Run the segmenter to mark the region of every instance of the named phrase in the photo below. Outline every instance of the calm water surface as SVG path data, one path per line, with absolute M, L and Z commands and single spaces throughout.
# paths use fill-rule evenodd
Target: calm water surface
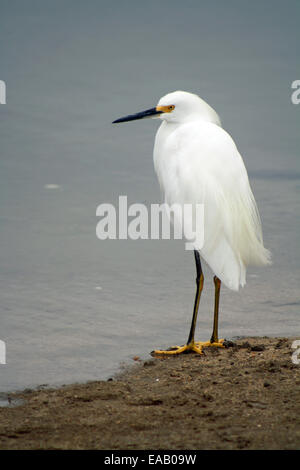
M 263 221 L 265 244 L 273 253 L 272 267 L 249 270 L 247 286 L 236 294 L 224 288 L 221 294 L 220 333 L 227 338 L 239 335 L 276 335 L 299 336 L 299 187 L 300 183 L 299 150 L 300 106 L 291 105 L 291 81 L 299 79 L 298 28 L 299 2 L 225 2 L 200 2 L 154 1 L 142 6 L 139 2 L 77 1 L 1 2 L 0 37 L 1 59 L 0 78 L 7 84 L 7 105 L 0 105 L 0 267 L 1 294 L 0 339 L 6 342 L 8 364 L 0 366 L 0 391 L 108 378 L 119 369 L 121 363 L 130 363 L 134 356 L 146 357 L 152 349 L 184 342 L 188 333 L 193 304 L 195 271 L 192 253 L 184 251 L 184 243 L 177 241 L 99 241 L 96 237 L 96 207 L 103 202 L 117 203 L 119 195 L 128 195 L 128 203 L 141 202 L 148 205 L 161 202 L 152 160 L 153 141 L 158 122 L 149 120 L 112 127 L 111 121 L 121 116 L 151 107 L 167 92 L 181 89 L 198 93 L 218 111 L 225 127 L 234 138 L 245 161 Z M 211 271 L 205 265 L 205 288 L 201 302 L 197 335 L 205 341 L 211 335 L 213 304 L 213 284 Z

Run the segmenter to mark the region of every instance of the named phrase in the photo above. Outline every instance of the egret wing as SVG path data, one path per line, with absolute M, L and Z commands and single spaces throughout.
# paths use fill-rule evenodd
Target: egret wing
M 261 224 L 257 208 L 243 161 L 230 135 L 220 127 L 212 123 L 192 122 L 180 126 L 168 136 L 162 149 L 164 156 L 156 166 L 167 203 L 194 204 L 204 204 L 204 244 L 200 250 L 201 254 L 219 278 L 230 288 L 236 289 L 245 283 L 245 266 L 249 264 L 267 264 L 269 260 L 269 252 L 263 247 Z

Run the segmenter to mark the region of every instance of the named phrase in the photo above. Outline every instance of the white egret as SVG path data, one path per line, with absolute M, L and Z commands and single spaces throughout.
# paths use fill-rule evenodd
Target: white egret
M 176 91 L 161 98 L 156 107 L 118 119 L 113 123 L 124 122 L 148 117 L 159 118 L 163 121 L 156 135 L 154 149 L 154 167 L 167 204 L 181 204 L 204 204 L 204 243 L 200 249 L 194 246 L 194 252 L 197 274 L 196 283 L 197 287 L 191 327 L 187 343 L 183 346 L 175 346 L 167 350 L 155 350 L 156 354 L 176 354 L 191 351 L 201 354 L 204 346 L 224 347 L 224 340 L 218 338 L 219 301 L 221 282 L 230 289 L 237 290 L 246 283 L 246 267 L 250 265 L 266 265 L 270 263 L 270 252 L 264 248 L 260 218 L 243 161 L 231 136 L 223 129 L 218 115 L 208 104 L 195 94 L 181 91 Z M 205 260 L 214 273 L 215 297 L 213 331 L 209 342 L 196 342 L 194 337 L 199 305 L 204 279 L 201 265 L 200 256 Z

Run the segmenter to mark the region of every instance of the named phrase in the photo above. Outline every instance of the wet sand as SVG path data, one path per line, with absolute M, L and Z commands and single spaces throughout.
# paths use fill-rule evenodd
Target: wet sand
M 22 393 L 10 394 L 11 405 L 0 409 L 0 449 L 104 449 L 109 450 L 149 449 L 166 450 L 189 449 L 300 449 L 300 366 L 291 361 L 293 338 L 264 338 L 244 338 L 236 341 L 226 349 L 205 348 L 205 355 L 188 354 L 172 357 L 151 358 L 144 362 L 135 357 L 132 365 L 108 381 L 100 381 L 65 386 L 57 389 L 26 390 Z M 22 406 L 11 406 L 16 399 L 23 399 Z

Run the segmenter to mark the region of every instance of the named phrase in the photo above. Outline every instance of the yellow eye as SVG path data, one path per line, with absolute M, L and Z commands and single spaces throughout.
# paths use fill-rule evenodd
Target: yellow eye
M 168 107 L 170 111 L 173 111 L 175 108 L 175 106 L 173 105 L 171 105 Z

